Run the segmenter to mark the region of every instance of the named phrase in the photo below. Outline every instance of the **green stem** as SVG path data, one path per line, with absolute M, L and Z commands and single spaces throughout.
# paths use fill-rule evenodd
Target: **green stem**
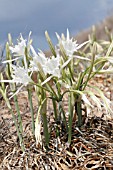
M 82 90 L 82 84 L 84 76 L 84 73 L 81 72 L 78 76 L 78 82 L 77 80 L 76 90 Z
M 47 91 L 51 94 L 54 94 L 55 98 L 58 99 L 58 97 L 56 93 L 52 87 L 52 86 L 48 84 L 50 83 L 46 83 L 46 86 L 47 88 L 44 87 L 37 83 L 38 84 L 34 83 L 32 84 L 35 85 L 41 89 Z
M 38 98 L 39 107 L 38 112 L 38 116 L 40 114 L 42 116 L 43 122 L 43 131 L 45 139 L 45 145 L 48 146 L 49 142 L 49 138 L 48 125 L 46 111 L 47 113 L 47 104 L 46 99 L 47 101 L 46 94 L 42 89 L 42 91 L 38 91 L 38 94 L 41 94 L 41 97 Z
M 87 85 L 87 84 L 90 79 L 90 75 L 91 75 L 94 64 L 95 58 L 95 51 L 96 51 L 95 47 L 96 49 L 95 44 L 93 44 L 92 56 L 91 65 L 89 69 L 89 71 L 87 79 L 84 84 L 83 91 Z
M 25 151 L 25 147 L 23 143 L 23 140 L 18 127 L 18 123 L 17 122 L 14 114 L 11 108 L 9 109 L 12 115 L 13 119 L 17 132 L 17 134 L 19 138 L 21 148 L 23 152 Z
M 68 130 L 68 128 L 66 118 L 65 113 L 62 106 L 62 102 L 61 100 L 58 104 L 59 116 L 59 118 L 61 118 L 61 114 L 63 115 L 63 119 L 67 132 Z
M 76 103 L 76 110 L 78 117 L 78 127 L 81 127 L 82 125 L 82 114 L 81 103 L 81 99 L 79 102 L 79 99 Z
M 73 103 L 72 105 L 73 101 L 72 103 L 73 97 L 72 95 L 74 94 L 70 93 L 69 94 L 69 100 L 68 101 L 69 105 L 68 103 L 69 109 L 69 117 L 68 122 L 69 120 L 68 125 L 68 142 L 70 145 L 71 142 L 72 134 L 72 130 L 73 116 Z
M 100 65 L 102 66 L 98 66 L 100 67 L 94 72 L 92 74 L 89 79 L 90 80 L 101 70 L 105 63 L 105 61 L 102 61 L 104 62 Z
M 32 123 L 32 127 L 33 137 L 35 134 L 35 129 L 34 116 L 33 106 L 32 99 L 32 93 L 30 89 L 28 89 L 28 97 L 30 105 L 31 115 Z
M 48 128 L 47 117 L 45 112 L 42 113 L 43 121 L 43 126 L 44 130 L 45 142 L 46 146 L 48 146 L 49 142 L 49 135 Z
M 14 100 L 17 112 L 18 116 L 18 117 L 19 128 L 22 135 L 23 132 L 22 120 L 19 107 L 17 97 L 18 96 L 14 95 Z
M 49 143 L 49 138 L 48 125 L 46 112 L 47 108 L 46 110 L 47 104 L 46 99 L 45 101 L 42 105 L 41 113 L 43 120 L 43 124 L 44 132 L 43 130 L 45 138 L 45 143 L 47 147 Z
M 47 83 L 46 86 L 49 90 L 53 97 L 54 94 L 54 96 L 58 101 L 58 97 L 56 93 L 50 84 Z
M 57 109 L 56 105 L 56 101 L 54 99 L 52 100 L 54 112 L 55 120 L 56 122 L 58 120 Z
M 13 97 L 14 99 L 16 109 L 18 117 L 18 118 L 19 129 L 22 135 L 23 132 L 22 120 L 19 107 L 18 102 L 17 95 L 15 93 L 16 91 L 16 87 L 15 82 L 14 84 L 10 84 L 10 89 L 12 90 L 13 94 L 15 94 Z

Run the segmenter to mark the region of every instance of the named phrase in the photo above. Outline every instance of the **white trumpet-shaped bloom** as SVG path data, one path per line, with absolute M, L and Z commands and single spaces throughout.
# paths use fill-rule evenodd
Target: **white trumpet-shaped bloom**
M 46 76 L 46 74 L 48 74 L 58 77 L 60 77 L 60 58 L 58 54 L 57 57 L 52 56 L 51 58 L 47 58 L 43 52 L 41 51 L 37 54 L 32 46 L 31 47 L 31 51 L 33 55 L 33 59 L 34 60 L 30 61 L 30 66 L 32 71 L 39 71 L 38 65 L 40 64 Z
M 21 85 L 17 90 L 15 93 L 13 93 L 9 99 L 10 99 L 20 91 L 23 87 L 28 85 L 29 83 L 33 83 L 33 80 L 31 79 L 31 75 L 29 75 L 28 69 L 23 68 L 23 67 L 12 65 L 12 74 L 11 72 L 12 79 L 10 80 L 0 80 L 0 82 L 4 82 L 11 83 L 21 84 Z
M 25 54 L 25 48 L 28 47 L 28 49 L 32 41 L 30 37 L 32 32 L 30 31 L 28 38 L 28 40 L 24 39 L 22 35 L 23 34 L 20 34 L 20 38 L 18 39 L 17 40 L 17 45 L 13 46 L 9 46 L 9 48 L 12 54 L 16 56 L 24 56 Z
M 44 73 L 47 74 L 49 74 L 59 78 L 61 76 L 60 73 L 60 67 L 59 69 L 60 63 L 60 59 L 58 55 L 56 58 L 53 56 L 50 58 L 49 58 L 45 64 L 43 70 L 44 68 Z
M 33 80 L 31 78 L 31 73 L 29 76 L 29 70 L 24 68 L 25 67 L 15 66 L 17 65 L 12 65 L 12 71 L 11 75 L 12 79 L 10 80 L 0 80 L 0 82 L 7 82 L 11 83 L 22 84 L 22 86 L 27 86 L 28 84 L 33 82 Z
M 74 41 L 73 38 L 70 38 L 69 31 L 67 28 L 67 37 L 65 37 L 62 33 L 62 37 L 60 39 L 60 37 L 56 32 L 57 39 L 58 37 L 59 43 L 61 43 L 62 44 L 65 51 L 67 55 L 67 56 L 72 57 L 74 53 L 75 52 L 88 42 L 88 41 L 83 43 L 79 45 L 78 43 L 77 45 L 77 41 Z
M 12 65 L 13 71 L 12 77 L 13 79 L 11 80 L 17 84 L 20 84 L 18 83 L 25 85 L 25 86 L 32 82 L 33 82 L 31 78 L 28 73 L 28 69 L 23 68 L 23 67 Z
M 12 53 L 18 56 L 24 56 L 26 44 L 26 41 L 28 40 L 24 39 L 23 38 L 21 34 L 20 37 L 20 41 L 18 41 L 18 44 L 13 47 L 11 45 L 9 48 L 11 52 Z
M 47 59 L 44 53 L 40 50 L 41 51 L 37 54 L 34 49 L 32 45 L 30 47 L 33 57 L 33 60 L 30 61 L 30 66 L 32 71 L 39 71 L 38 64 L 39 62 L 41 66 L 44 67 L 46 62 L 47 62 Z

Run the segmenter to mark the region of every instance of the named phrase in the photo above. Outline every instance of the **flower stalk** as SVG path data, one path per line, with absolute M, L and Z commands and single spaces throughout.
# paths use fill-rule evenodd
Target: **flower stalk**
M 28 98 L 30 106 L 31 113 L 32 127 L 32 131 L 34 137 L 35 135 L 35 127 L 34 114 L 33 106 L 32 97 L 32 92 L 30 88 L 28 87 L 27 91 L 28 89 Z
M 92 58 L 91 63 L 89 68 L 89 72 L 86 80 L 84 84 L 83 91 L 86 87 L 88 82 L 89 82 L 91 74 L 93 69 L 95 58 L 96 50 L 96 46 L 94 42 L 92 49 Z
M 72 130 L 73 116 L 73 107 L 74 109 L 73 102 L 74 99 L 73 98 L 73 93 L 70 92 L 68 96 L 68 106 L 69 112 L 68 125 L 68 142 L 70 145 L 71 142 L 72 134 Z
M 47 102 L 45 97 L 43 101 L 45 101 L 41 103 L 42 107 L 41 108 L 41 112 L 40 110 L 43 121 L 43 131 L 45 139 L 45 145 L 48 147 L 50 137 L 48 129 L 48 124 L 46 112 L 47 112 Z
M 75 103 L 75 109 L 78 116 L 78 127 L 81 127 L 82 125 L 82 105 L 81 96 L 79 95 L 78 94 L 77 99 Z
M 17 95 L 14 95 L 14 100 L 16 109 L 18 116 L 18 122 L 21 135 L 22 133 L 23 135 L 23 129 L 22 120 L 19 107 L 18 102 Z

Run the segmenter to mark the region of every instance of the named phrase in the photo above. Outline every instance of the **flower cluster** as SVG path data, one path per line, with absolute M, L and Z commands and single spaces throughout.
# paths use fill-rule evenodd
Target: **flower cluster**
M 30 31 L 29 37 L 27 42 L 27 40 L 23 38 L 22 34 L 20 34 L 20 39 L 18 40 L 18 44 L 14 46 L 9 46 L 9 48 L 13 56 L 13 59 L 10 61 L 10 60 L 5 61 L 4 63 L 11 62 L 11 61 L 16 61 L 20 59 L 23 59 L 24 63 L 23 66 L 17 64 L 15 65 L 11 65 L 11 66 L 13 70 L 11 77 L 12 75 L 12 82 L 20 83 L 26 85 L 34 82 L 31 80 L 31 76 L 33 72 L 39 72 L 40 70 L 41 69 L 45 75 L 46 76 L 54 76 L 58 78 L 61 78 L 62 70 L 72 59 L 74 55 L 74 52 L 81 48 L 84 45 L 89 42 L 82 43 L 84 44 L 79 45 L 71 38 L 70 37 L 68 29 L 67 30 L 67 38 L 63 37 L 63 35 L 60 39 L 60 37 L 56 32 L 57 37 L 59 41 L 55 48 L 58 47 L 59 47 L 56 51 L 55 50 L 56 56 L 50 56 L 50 58 L 47 58 L 43 52 L 40 49 L 38 53 L 36 53 L 36 52 L 31 44 L 30 37 L 31 33 Z M 60 46 L 60 44 L 62 44 L 66 52 L 66 54 L 69 58 L 63 64 L 63 58 L 58 51 L 59 51 Z M 28 65 L 26 55 L 30 55 L 32 56 L 29 60 L 29 68 Z M 25 50 L 28 46 L 30 54 L 25 54 Z M 90 60 L 88 59 L 83 57 L 77 56 L 76 57 L 81 59 Z
M 44 129 L 45 143 L 48 144 L 49 140 L 49 134 L 46 115 L 47 101 L 48 97 L 46 96 L 46 92 L 50 93 L 49 94 L 49 98 L 52 99 L 54 111 L 54 115 L 56 123 L 61 119 L 65 126 L 66 131 L 68 134 L 68 142 L 71 143 L 72 123 L 73 118 L 74 114 L 74 108 L 77 113 L 78 117 L 78 126 L 82 126 L 82 104 L 84 104 L 89 108 L 93 108 L 93 105 L 90 101 L 87 96 L 89 96 L 92 101 L 96 103 L 98 109 L 101 109 L 101 105 L 105 107 L 107 112 L 113 112 L 110 108 L 110 100 L 106 98 L 101 90 L 96 87 L 92 87 L 90 87 L 88 83 L 96 74 L 109 73 L 113 69 L 111 69 L 113 61 L 112 57 L 110 56 L 112 48 L 111 49 L 112 43 L 108 48 L 106 54 L 104 49 L 96 43 L 90 40 L 83 43 L 79 45 L 76 40 L 70 37 L 69 31 L 67 28 L 67 37 L 65 37 L 63 33 L 60 37 L 57 32 L 56 35 L 59 43 L 54 47 L 47 32 L 46 33 L 46 37 L 50 47 L 52 54 L 50 57 L 47 57 L 44 52 L 40 50 L 36 52 L 32 44 L 31 35 L 31 31 L 29 34 L 28 40 L 23 38 L 22 34 L 20 34 L 20 39 L 18 39 L 17 45 L 13 45 L 13 43 L 7 43 L 7 49 L 9 49 L 9 53 L 7 55 L 7 60 L 3 62 L 6 66 L 6 71 L 8 76 L 8 80 L 3 80 L 3 77 L 0 81 L 1 83 L 8 82 L 18 86 L 16 88 L 17 91 L 11 96 L 14 97 L 23 87 L 27 87 L 28 93 L 28 97 L 30 104 L 32 115 L 32 121 L 33 133 L 36 139 L 36 143 L 41 142 L 41 133 L 40 135 L 41 127 L 41 118 L 40 114 L 42 115 L 44 124 Z M 35 87 L 36 93 L 38 96 L 38 100 L 39 106 L 38 115 L 34 126 L 34 116 L 32 102 L 32 94 L 31 87 Z M 69 113 L 67 116 L 63 107 L 63 98 L 65 94 L 68 94 L 68 109 Z M 79 49 L 86 45 L 89 51 L 90 48 L 92 50 L 87 54 L 84 52 L 80 52 Z M 96 95 L 92 92 L 92 88 L 100 95 L 100 98 L 96 97 Z M 37 77 L 37 81 L 34 81 L 33 76 L 35 73 Z M 101 47 L 101 51 L 100 54 L 97 53 L 98 47 Z M 86 87 L 87 87 L 91 90 L 87 90 Z M 106 67 L 106 63 L 109 65 Z M 56 109 L 58 104 L 58 110 Z M 18 131 L 19 133 L 18 127 L 16 125 Z

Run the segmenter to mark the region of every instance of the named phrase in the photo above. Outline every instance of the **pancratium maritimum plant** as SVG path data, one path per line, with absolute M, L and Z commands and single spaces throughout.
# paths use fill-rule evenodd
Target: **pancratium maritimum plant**
M 61 37 L 56 33 L 58 39 L 58 43 L 55 47 L 52 43 L 47 31 L 45 33 L 49 46 L 51 50 L 52 54 L 48 59 L 42 50 L 37 53 L 32 45 L 32 41 L 30 38 L 31 33 L 30 32 L 28 40 L 24 39 L 21 33 L 19 41 L 15 47 L 12 42 L 11 35 L 9 41 L 6 45 L 6 52 L 7 56 L 6 61 L 3 62 L 6 64 L 6 70 L 7 80 L 4 80 L 1 74 L 1 91 L 12 113 L 12 109 L 10 105 L 10 98 L 6 97 L 6 92 L 4 88 L 4 82 L 9 82 L 10 86 L 11 97 L 14 97 L 15 104 L 17 111 L 19 119 L 19 130 L 15 119 L 15 123 L 21 144 L 23 142 L 22 137 L 23 132 L 21 115 L 19 111 L 19 107 L 17 99 L 17 94 L 23 87 L 27 89 L 31 112 L 32 122 L 32 130 L 36 140 L 36 144 L 42 143 L 41 128 L 43 127 L 43 133 L 45 137 L 45 145 L 49 146 L 50 134 L 49 124 L 52 122 L 48 122 L 47 115 L 47 105 L 48 99 L 52 101 L 53 105 L 56 137 L 61 133 L 59 129 L 59 124 L 63 127 L 65 131 L 68 136 L 68 143 L 71 144 L 72 130 L 72 126 L 74 122 L 75 112 L 78 117 L 77 125 L 82 127 L 82 109 L 84 105 L 88 108 L 93 108 L 92 100 L 97 106 L 100 111 L 103 105 L 109 114 L 113 111 L 110 108 L 110 101 L 106 98 L 101 90 L 96 87 L 89 84 L 89 81 L 97 74 L 109 73 L 110 72 L 113 61 L 111 54 L 113 46 L 113 41 L 108 43 L 110 44 L 104 50 L 104 45 L 100 43 L 95 41 L 94 37 L 88 39 L 90 40 L 79 45 L 76 40 L 70 37 L 68 28 L 67 30 L 67 37 L 65 37 L 63 33 Z M 37 114 L 34 111 L 32 99 L 32 94 L 34 89 L 37 96 L 38 111 Z M 64 95 L 68 95 L 68 111 L 64 109 L 63 105 L 63 101 Z M 100 97 L 99 99 L 96 95 L 96 92 Z M 34 75 L 35 73 L 36 80 L 34 80 Z M 85 48 L 83 50 L 80 51 L 81 48 Z M 36 121 L 34 120 L 34 116 L 36 117 Z M 87 54 L 85 50 L 89 51 Z

